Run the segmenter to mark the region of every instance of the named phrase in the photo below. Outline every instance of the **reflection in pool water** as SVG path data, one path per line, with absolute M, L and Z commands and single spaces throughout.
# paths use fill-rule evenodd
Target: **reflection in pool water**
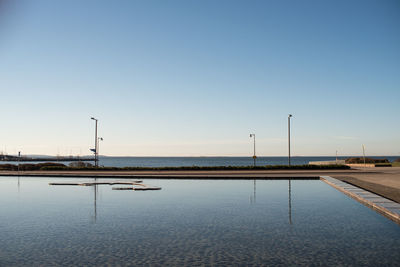
M 400 228 L 396 224 L 343 194 L 321 181 L 315 180 L 241 180 L 237 181 L 227 180 L 147 180 L 146 183 L 163 187 L 162 191 L 149 191 L 143 192 L 111 190 L 112 186 L 48 186 L 49 181 L 76 181 L 76 179 L 44 178 L 4 178 L 0 178 L 0 266 L 65 265 L 69 266 L 84 265 L 174 265 L 178 266 L 209 265 L 370 265 L 396 265 L 400 258 L 397 251 L 400 246 Z

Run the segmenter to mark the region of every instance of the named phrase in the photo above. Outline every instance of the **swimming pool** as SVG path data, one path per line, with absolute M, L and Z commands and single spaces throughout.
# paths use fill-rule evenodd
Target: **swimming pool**
M 48 186 L 49 181 L 77 181 L 77 179 L 2 177 L 0 181 L 0 266 L 62 265 L 66 266 L 87 265 L 174 265 L 178 266 L 209 265 L 328 265 L 396 265 L 400 259 L 400 229 L 398 225 L 319 180 L 144 180 L 147 184 L 162 186 L 162 191 L 115 191 L 109 186 L 84 187 L 78 186 Z M 93 181 L 93 179 L 78 179 L 80 181 Z

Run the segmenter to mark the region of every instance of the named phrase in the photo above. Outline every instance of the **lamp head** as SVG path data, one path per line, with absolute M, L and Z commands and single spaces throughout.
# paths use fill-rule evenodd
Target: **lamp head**
M 289 118 L 294 116 L 291 115 L 293 114 L 289 114 L 288 116 Z
M 98 120 L 93 117 L 90 118 L 93 120 Z

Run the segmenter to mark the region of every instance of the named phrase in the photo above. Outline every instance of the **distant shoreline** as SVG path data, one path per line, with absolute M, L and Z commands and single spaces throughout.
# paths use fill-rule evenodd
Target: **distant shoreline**
M 249 158 L 253 157 L 248 155 L 234 156 L 216 156 L 218 155 L 212 156 L 152 156 L 134 156 L 136 155 L 129 156 L 99 155 L 99 158 L 212 158 Z M 43 161 L 43 159 L 62 159 L 66 161 L 73 159 L 78 159 L 93 160 L 93 156 L 89 155 L 75 156 L 69 155 L 71 156 L 61 156 L 41 155 L 37 155 L 31 154 L 33 155 L 25 155 L 20 159 L 26 158 L 30 159 L 31 158 L 37 159 L 37 161 Z M 335 158 L 335 155 L 321 155 L 323 156 L 315 155 L 306 156 L 302 155 L 295 155 L 290 158 Z M 366 157 L 381 158 L 387 157 L 391 158 L 398 157 L 400 158 L 400 155 L 366 155 Z M 257 158 L 288 158 L 288 155 L 275 156 L 271 156 L 257 155 Z M 362 155 L 337 155 L 338 159 L 348 158 L 355 157 L 362 157 Z M 5 156 L 18 159 L 18 156 L 8 155 L 0 155 L 0 161 L 11 161 L 9 160 L 4 160 L 1 158 Z
M 94 159 L 86 158 L 23 158 L 19 159 L 17 158 L 13 158 L 11 159 L 0 159 L 0 162 L 66 162 L 85 161 L 94 161 Z

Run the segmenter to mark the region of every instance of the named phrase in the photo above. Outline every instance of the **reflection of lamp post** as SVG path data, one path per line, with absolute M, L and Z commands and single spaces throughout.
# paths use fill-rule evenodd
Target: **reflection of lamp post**
M 255 138 L 255 134 L 250 134 L 250 138 L 254 137 L 253 138 L 254 142 L 254 149 L 253 156 L 254 164 L 254 168 L 256 165 L 256 151 Z
M 96 224 L 97 218 L 97 195 L 98 191 L 97 193 L 98 189 L 96 182 L 94 185 L 94 221 Z M 95 181 L 97 180 L 95 177 Z
M 289 114 L 288 117 L 288 164 L 290 167 L 291 163 L 291 158 L 290 143 L 290 119 L 292 116 L 292 114 Z
M 292 224 L 292 210 L 291 195 L 291 179 L 289 179 L 289 191 L 288 189 L 289 195 L 288 203 L 289 205 L 289 223 Z
M 98 144 L 97 135 L 97 131 L 98 119 L 97 119 L 93 117 L 90 118 L 93 120 L 95 120 L 95 148 L 90 150 L 94 152 L 94 155 L 95 167 L 98 167 L 97 150 L 97 142 Z
M 253 196 L 250 195 L 250 202 L 251 204 L 255 204 L 256 200 L 256 179 L 254 179 L 253 186 Z
M 253 191 L 254 204 L 256 201 L 256 179 L 254 179 L 254 193 Z

